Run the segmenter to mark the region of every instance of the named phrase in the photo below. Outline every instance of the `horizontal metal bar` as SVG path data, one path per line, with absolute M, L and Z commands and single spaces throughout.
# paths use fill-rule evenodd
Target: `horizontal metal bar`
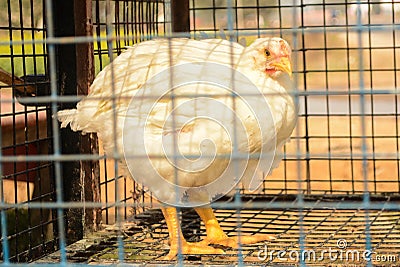
M 374 32 L 389 31 L 391 32 L 400 30 L 400 24 L 389 24 L 383 25 L 357 25 L 351 26 L 347 25 L 330 27 L 322 26 L 299 28 L 276 29 L 264 30 L 253 30 L 255 31 L 244 30 L 239 33 L 235 29 L 232 32 L 226 31 L 227 38 L 228 37 L 251 36 L 258 35 L 279 34 L 283 32 L 292 33 L 310 33 L 327 32 L 325 33 L 334 32 L 341 32 L 345 29 L 346 32 Z M 0 46 L 20 45 L 27 44 L 66 44 L 89 43 L 105 41 L 127 41 L 134 40 L 135 36 L 131 35 L 119 36 L 110 36 L 105 37 L 99 36 L 95 37 L 87 36 L 54 37 L 47 37 L 46 39 L 24 40 L 20 40 L 0 41 Z M 167 33 L 161 36 L 163 38 L 180 38 L 184 37 L 189 38 L 194 38 L 204 36 L 192 31 L 191 33 Z M 159 38 L 160 36 L 150 35 L 142 35 L 142 38 L 146 39 Z
M 44 162 L 50 161 L 61 162 L 70 161 L 97 160 L 101 160 L 107 158 L 107 159 L 111 159 L 110 157 L 102 156 L 103 155 L 87 154 L 64 154 L 60 155 L 52 154 L 50 155 L 35 155 L 7 156 L 1 156 L 0 154 L 0 162 L 19 162 L 46 161 Z M 112 159 L 120 159 L 117 157 L 112 157 Z
M 123 159 L 141 159 L 145 158 L 158 159 L 164 159 L 166 155 L 158 154 L 130 155 L 107 155 L 85 154 L 66 154 L 56 155 L 53 154 L 49 155 L 31 155 L 9 156 L 0 156 L 0 162 L 19 162 L 46 161 L 64 162 L 67 161 L 94 161 L 106 159 L 120 160 Z M 304 159 L 327 160 L 337 160 L 350 159 L 354 160 L 373 159 L 400 159 L 400 153 L 376 153 L 378 152 L 358 153 L 353 152 L 345 153 L 331 153 L 326 153 L 263 153 L 263 155 L 271 156 L 276 155 L 284 156 L 286 158 L 291 158 L 299 160 Z M 213 156 L 202 155 L 203 158 L 221 158 L 244 159 L 258 159 L 261 154 L 233 153 L 232 154 Z M 192 158 L 196 159 L 200 156 L 194 154 L 192 155 L 168 155 L 169 157 L 173 157 L 179 159 L 185 159 Z
M 365 90 L 352 90 L 346 91 L 340 90 L 336 90 L 312 89 L 314 90 L 300 91 L 296 91 L 290 92 L 291 95 L 297 97 L 320 96 L 361 96 L 359 95 L 372 96 L 376 95 L 383 96 L 396 96 L 400 95 L 400 90 L 395 89 Z M 70 96 L 62 95 L 52 96 L 47 96 L 24 97 L 5 99 L 1 99 L 0 103 L 13 103 L 34 104 L 38 104 L 63 103 L 78 102 L 88 97 L 84 96 Z M 182 94 L 180 95 L 174 95 L 174 99 L 185 98 L 216 97 L 214 98 L 223 97 L 236 97 L 257 96 L 254 94 L 241 94 L 237 96 L 228 94 Z M 150 96 L 152 95 L 140 96 L 122 96 L 116 95 L 105 98 L 106 97 L 90 97 L 90 100 L 118 99 L 119 100 L 128 99 L 126 100 L 134 99 L 138 101 L 144 99 L 152 99 L 156 100 L 161 97 L 158 95 Z M 266 93 L 265 96 L 281 95 L 277 93 Z M 37 110 L 28 110 L 29 113 Z
M 375 210 L 387 210 L 400 211 L 400 201 L 394 201 L 387 202 L 377 201 L 378 202 L 370 201 L 367 206 L 363 201 L 342 201 L 338 196 L 337 200 L 332 202 L 322 200 L 320 201 L 311 201 L 303 200 L 303 202 L 295 201 L 251 201 L 241 202 L 240 200 L 236 202 L 217 202 L 211 203 L 211 207 L 217 209 L 287 209 L 336 209 Z M 22 209 L 26 208 L 37 209 L 60 209 L 83 208 L 93 208 L 130 207 L 141 208 L 145 207 L 158 208 L 163 207 L 166 205 L 154 203 L 129 203 L 121 201 L 117 201 L 115 202 L 59 202 L 44 202 L 16 203 L 0 203 L 0 209 L 8 209 L 13 208 Z M 204 205 L 204 203 L 199 203 L 199 205 Z
M 286 3 L 281 1 L 279 5 L 280 8 L 301 8 L 308 7 L 337 6 L 341 6 L 339 7 L 347 6 L 345 7 L 352 6 L 356 6 L 360 5 L 362 6 L 366 5 L 381 4 L 392 4 L 392 2 L 371 1 L 365 2 L 361 2 L 359 3 L 355 1 L 353 2 L 344 2 L 330 3 L 326 2 L 320 3 L 315 3 L 311 2 L 307 3 L 301 2 L 296 2 L 299 4 L 293 4 L 293 2 L 286 2 Z M 207 7 L 198 7 L 196 6 L 192 8 L 189 9 L 191 10 L 207 10 L 224 9 L 224 11 L 227 7 L 227 4 L 226 4 L 219 7 L 215 5 L 214 5 Z M 243 2 L 241 6 L 235 6 L 234 9 L 253 9 L 256 7 L 250 3 L 247 7 Z M 276 8 L 279 6 L 275 5 L 260 4 L 256 6 L 258 7 L 256 8 Z
M 80 267 L 89 266 L 86 264 L 70 263 L 66 262 L 58 263 L 8 263 L 2 262 L 1 265 L 3 267 Z M 118 264 L 118 266 L 134 266 L 134 264 Z M 110 265 L 106 265 L 96 264 L 96 266 L 103 267 L 110 267 Z M 135 266 L 139 266 L 143 266 L 141 263 Z

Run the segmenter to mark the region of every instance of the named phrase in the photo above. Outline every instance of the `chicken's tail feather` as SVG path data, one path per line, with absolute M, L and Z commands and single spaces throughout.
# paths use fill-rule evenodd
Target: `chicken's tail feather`
M 67 110 L 64 110 L 58 111 L 57 116 L 58 119 L 61 123 L 61 127 L 64 128 L 68 126 L 69 123 L 70 125 L 70 126 L 73 131 L 77 131 L 79 130 L 76 123 L 74 123 L 76 118 L 77 110 L 75 109 L 71 109 Z

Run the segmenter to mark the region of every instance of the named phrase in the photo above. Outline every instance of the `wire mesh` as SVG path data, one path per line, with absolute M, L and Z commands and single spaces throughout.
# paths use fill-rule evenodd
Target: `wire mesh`
M 147 1 L 113 1 L 93 0 L 94 26 L 94 34 L 97 39 L 94 49 L 96 74 L 110 62 L 110 52 L 117 56 L 127 48 L 139 42 L 152 39 L 152 37 L 162 36 L 168 31 L 170 31 L 171 23 L 168 11 L 168 6 L 163 0 Z M 100 165 L 101 180 L 100 183 L 100 190 L 102 193 L 102 200 L 106 202 L 112 202 L 121 201 L 129 203 L 142 203 L 147 202 L 151 205 L 152 200 L 145 193 L 146 189 L 128 178 L 123 176 L 123 170 L 119 170 L 116 175 L 115 165 L 115 161 L 111 159 L 104 159 Z M 104 207 L 102 215 L 104 224 L 112 224 L 116 222 L 117 218 L 115 207 Z M 131 209 L 125 207 L 122 212 L 124 219 L 145 209 L 138 207 Z M 110 43 L 99 38 L 108 36 L 110 38 L 117 38 Z
M 265 1 L 249 1 L 234 1 L 234 12 L 236 19 L 233 29 L 236 36 L 245 36 L 251 32 L 257 36 L 269 32 L 278 34 L 298 44 L 297 54 L 298 62 L 298 83 L 300 111 L 300 118 L 298 123 L 299 135 L 291 138 L 300 142 L 300 151 L 297 151 L 295 142 L 286 146 L 287 156 L 280 168 L 267 178 L 263 191 L 267 193 L 276 193 L 283 189 L 289 193 L 296 193 L 298 178 L 296 171 L 288 171 L 296 168 L 297 161 L 296 152 L 302 155 L 301 167 L 302 189 L 310 193 L 329 193 L 333 194 L 352 193 L 362 194 L 364 189 L 362 141 L 364 137 L 367 147 L 366 155 L 368 189 L 371 193 L 392 192 L 399 192 L 397 148 L 397 95 L 393 89 L 398 88 L 397 54 L 398 34 L 394 29 L 384 30 L 384 26 L 399 25 L 398 3 L 389 1 L 380 2 L 364 1 L 358 5 L 356 1 L 345 3 L 338 1 Z M 209 32 L 217 38 L 222 31 L 227 29 L 227 1 L 191 1 L 191 30 Z M 292 31 L 294 27 L 301 30 L 294 41 Z M 360 26 L 356 18 L 359 7 L 361 19 Z M 360 131 L 363 121 L 365 125 L 365 135 Z M 370 26 L 382 27 L 382 30 L 371 30 Z M 362 96 L 366 101 L 359 102 Z
M 240 218 L 240 231 L 245 234 L 263 233 L 276 235 L 278 239 L 270 244 L 249 245 L 244 247 L 242 253 L 245 266 L 289 266 L 295 266 L 303 257 L 307 266 L 325 266 L 331 264 L 353 264 L 366 265 L 370 257 L 376 264 L 383 263 L 391 266 L 397 263 L 400 243 L 397 237 L 399 233 L 399 212 L 386 210 L 384 208 L 370 211 L 373 257 L 362 255 L 366 252 L 365 243 L 365 227 L 362 223 L 365 219 L 365 212 L 361 209 L 340 209 L 341 203 L 357 201 L 356 197 L 328 198 L 321 196 L 311 196 L 305 198 L 309 206 L 305 209 L 304 230 L 307 235 L 304 252 L 300 251 L 299 243 L 300 227 L 299 223 L 301 219 L 297 209 L 270 208 L 266 209 L 247 208 L 241 211 Z M 139 265 L 144 262 L 161 266 L 171 264 L 161 259 L 168 253 L 168 233 L 163 216 L 158 209 L 151 209 L 122 224 L 125 252 L 123 261 Z M 68 251 L 70 261 L 76 263 L 94 263 L 112 264 L 118 262 L 117 254 L 118 246 L 115 237 L 116 227 L 108 227 L 102 231 L 70 247 Z M 226 254 L 212 255 L 190 255 L 185 257 L 185 266 L 207 265 L 224 266 L 230 266 L 238 262 L 238 250 L 227 250 Z M 237 215 L 235 210 L 221 208 L 216 211 L 217 218 L 229 236 L 237 236 L 238 232 Z M 244 200 L 270 204 L 280 201 L 295 202 L 296 198 L 277 196 L 273 197 L 265 196 L 250 197 Z M 192 229 L 196 227 L 196 223 L 200 223 L 200 219 L 192 214 L 186 214 L 187 219 L 182 227 Z M 320 202 L 331 201 L 334 205 L 330 208 L 320 209 L 316 204 Z M 195 242 L 204 237 L 204 225 L 201 232 L 191 236 L 190 241 Z M 40 262 L 52 262 L 58 260 L 59 254 L 51 254 Z M 382 197 L 375 199 L 386 203 L 397 200 L 389 197 Z M 227 198 L 225 204 L 235 200 Z
M 204 264 L 227 265 L 260 265 L 287 264 L 288 255 L 295 257 L 289 264 L 324 266 L 328 264 L 396 264 L 399 260 L 399 225 L 398 196 L 400 192 L 398 105 L 400 2 L 396 1 L 237 0 L 228 1 L 212 0 L 205 1 L 189 0 L 190 33 L 174 34 L 180 36 L 187 35 L 199 39 L 211 37 L 235 40 L 247 44 L 261 36 L 280 36 L 288 40 L 293 49 L 294 80 L 297 90 L 294 94 L 299 106 L 299 120 L 291 142 L 285 146 L 284 158 L 279 167 L 263 183 L 261 190 L 254 194 L 239 190 L 235 197 L 212 205 L 223 228 L 231 236 L 261 233 L 275 234 L 278 240 L 259 245 L 240 246 L 236 249 L 226 250 L 226 255 L 178 256 L 178 264 L 183 266 Z M 146 188 L 123 176 L 123 171 L 118 164 L 118 155 L 68 155 L 61 154 L 58 124 L 55 118 L 45 116 L 44 124 L 37 123 L 33 126 L 35 134 L 32 140 L 26 132 L 22 141 L 17 141 L 17 116 L 24 116 L 26 129 L 29 114 L 34 114 L 37 122 L 43 114 L 50 115 L 50 108 L 38 106 L 17 111 L 14 92 L 1 85 L 2 96 L 1 122 L 11 119 L 13 127 L 5 133 L 13 133 L 12 144 L 6 144 L 2 130 L 2 179 L 1 206 L 9 209 L 2 211 L 3 262 L 33 260 L 48 247 L 60 246 L 60 251 L 35 263 L 39 264 L 58 263 L 107 264 L 111 263 L 162 264 L 161 257 L 168 253 L 167 239 L 168 233 L 161 215 L 151 208 L 156 207 Z M 94 38 L 88 36 L 81 38 L 75 36 L 55 37 L 51 19 L 56 11 L 47 0 L 47 22 L 44 14 L 33 14 L 44 9 L 44 3 L 40 2 L 40 8 L 36 10 L 37 1 L 19 1 L 19 7 L 7 0 L 8 19 L 0 28 L 0 34 L 10 37 L 0 44 L 0 49 L 11 47 L 0 58 L 1 66 L 8 65 L 11 76 L 21 76 L 45 74 L 44 81 L 23 79 L 29 85 L 48 84 L 51 77 L 51 98 L 42 98 L 43 102 L 52 102 L 51 113 L 55 114 L 59 102 L 72 100 L 59 94 L 56 73 L 57 44 L 93 44 L 94 66 L 96 74 L 107 65 L 128 46 L 159 36 L 171 36 L 171 29 L 174 28 L 170 1 L 117 1 L 91 0 Z M 82 196 L 81 203 L 64 198 L 61 193 L 62 179 L 61 164 L 70 160 L 83 161 L 100 160 L 100 200 L 91 202 Z M 72 230 L 70 225 L 64 225 L 64 210 L 72 208 L 83 210 L 100 207 L 105 231 L 87 232 L 82 240 L 65 248 L 68 238 L 63 229 Z M 11 188 L 17 189 L 18 178 L 31 190 L 28 180 L 39 181 L 39 199 L 18 200 L 19 193 L 14 193 L 11 203 L 5 199 L 8 179 L 13 181 Z M 204 236 L 204 227 L 197 217 L 184 211 L 182 227 L 192 233 L 187 240 L 195 241 Z M 28 218 L 34 217 L 33 212 L 40 211 L 40 225 L 30 224 L 26 230 L 19 231 L 21 217 L 17 213 L 28 206 Z M 325 253 L 332 249 L 342 251 L 342 258 L 331 260 Z M 367 251 L 375 252 L 372 262 L 355 256 Z M 47 171 L 51 190 L 43 189 L 44 177 L 41 171 Z M 26 21 L 24 6 L 30 7 L 30 22 Z M 50 239 L 44 237 L 45 228 L 55 232 Z M 33 237 L 33 229 L 40 229 L 42 236 L 38 239 Z M 46 158 L 30 157 L 38 149 Z M 7 90 L 13 93 L 10 101 L 2 94 Z M 16 213 L 11 216 L 15 223 L 8 221 L 7 210 Z M 6 103 L 11 103 L 12 112 L 4 112 Z M 44 211 L 51 212 L 51 219 L 45 221 Z M 28 243 L 28 249 L 20 249 L 17 244 Z M 6 223 L 15 227 L 10 231 L 5 228 Z M 312 256 L 317 258 L 300 258 L 305 253 Z M 40 24 L 40 16 L 46 23 L 47 28 Z M 12 157 L 20 154 L 24 154 L 22 160 Z M 47 39 L 47 43 L 39 41 L 35 39 Z M 349 250 L 352 258 L 345 258 Z M 40 239 L 40 246 L 33 242 Z M 30 242 L 24 241 L 27 234 Z M 134 221 L 128 221 L 134 215 Z
M 34 40 L 43 39 L 47 36 L 43 18 L 44 5 L 42 1 L 2 1 L 1 7 L 4 12 L 0 20 L 0 40 L 20 41 L 19 45 L 10 44 L 0 47 L 0 66 L 1 78 L 0 82 L 1 98 L 0 118 L 1 124 L 1 157 L 26 157 L 38 155 L 48 155 L 52 153 L 52 138 L 51 130 L 48 126 L 48 118 L 50 111 L 47 106 L 34 103 L 27 105 L 22 101 L 17 101 L 22 97 L 33 95 L 44 95 L 48 93 L 49 83 L 47 68 L 47 47 L 43 44 L 23 43 L 27 40 Z M 37 209 L 32 209 L 29 203 L 41 203 L 54 201 L 55 197 L 52 162 L 48 160 L 42 161 L 13 161 L 1 161 L 1 203 L 16 204 L 24 204 L 23 208 L 2 208 L 2 242 L 2 259 L 6 260 L 24 262 L 38 258 L 44 254 L 54 251 L 57 244 L 57 238 L 54 212 L 52 208 L 44 207 Z

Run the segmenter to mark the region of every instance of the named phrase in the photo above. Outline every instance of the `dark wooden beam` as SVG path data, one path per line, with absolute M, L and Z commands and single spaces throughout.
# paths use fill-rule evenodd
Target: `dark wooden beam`
M 87 43 L 81 43 L 76 45 L 76 51 L 77 89 L 77 95 L 87 95 L 94 78 L 95 71 L 94 56 L 94 46 L 92 42 Z M 84 201 L 96 202 L 100 202 L 100 184 L 99 161 L 86 161 L 81 163 L 80 181 L 84 186 Z M 74 4 L 75 10 L 75 30 L 76 36 L 84 36 L 93 37 L 92 7 L 92 0 L 88 0 L 84 1 L 80 0 L 75 0 Z M 97 230 L 97 226 L 100 224 L 101 218 L 101 209 L 87 209 L 84 214 L 85 218 L 84 223 L 84 231 L 89 232 L 93 230 Z M 80 152 L 90 154 L 98 154 L 98 141 L 96 133 L 83 136 L 83 135 L 80 136 L 81 142 Z
M 93 43 L 81 43 L 79 44 L 60 44 L 56 46 L 58 89 L 60 95 L 86 95 L 94 78 L 94 66 Z M 64 201 L 99 201 L 100 196 L 99 191 L 99 184 L 98 163 L 89 161 L 71 161 L 69 162 L 64 162 L 62 167 L 63 191 Z M 92 36 L 93 32 L 92 21 L 92 0 L 58 0 L 53 2 L 54 27 L 56 37 L 73 36 Z M 95 228 L 100 219 L 99 210 L 66 209 L 65 213 L 68 243 L 74 242 L 83 238 L 85 231 Z M 60 131 L 61 137 L 61 149 L 63 154 L 85 154 L 98 153 L 97 144 L 97 139 L 95 135 L 82 135 L 67 128 Z M 64 103 L 59 107 L 62 109 L 75 108 L 76 103 Z
M 171 0 L 171 9 L 172 31 L 175 32 L 189 32 L 190 30 L 190 19 L 189 4 L 189 0 Z
M 36 89 L 35 87 L 30 85 L 26 85 L 26 81 L 18 77 L 14 76 L 0 67 L 0 82 L 10 86 L 14 85 L 15 90 L 22 94 L 34 95 L 36 93 Z

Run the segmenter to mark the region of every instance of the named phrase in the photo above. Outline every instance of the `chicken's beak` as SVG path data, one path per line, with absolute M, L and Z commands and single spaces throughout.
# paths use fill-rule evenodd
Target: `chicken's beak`
M 280 70 L 289 74 L 290 77 L 292 77 L 292 69 L 290 61 L 288 57 L 281 57 L 280 60 L 271 64 L 278 70 Z

